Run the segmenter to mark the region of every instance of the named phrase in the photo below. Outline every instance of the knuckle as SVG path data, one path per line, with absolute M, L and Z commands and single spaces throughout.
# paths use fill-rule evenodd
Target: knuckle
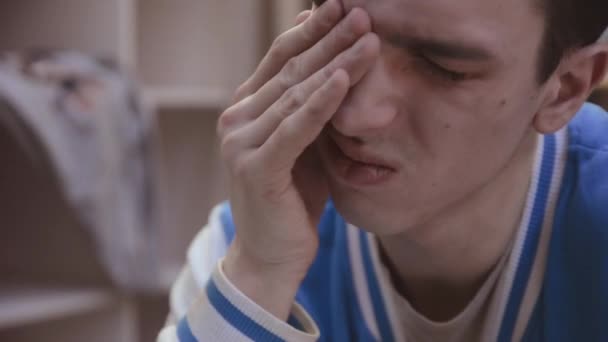
M 323 116 L 324 110 L 323 106 L 317 103 L 312 103 L 307 107 L 306 111 L 309 115 L 306 116 L 311 120 L 316 120 L 321 117 Z
M 232 170 L 233 169 L 234 159 L 234 155 L 228 152 L 229 151 L 222 146 L 220 150 L 220 157 L 223 163 L 228 169 L 228 170 Z
M 325 67 L 321 70 L 322 79 L 325 81 L 330 79 L 333 75 L 337 69 L 336 68 L 333 64 L 333 63 Z
M 289 141 L 289 139 L 290 135 L 286 132 L 286 129 L 285 124 L 283 124 L 272 134 L 276 135 L 274 137 L 276 141 L 283 141 L 281 142 Z
M 344 30 L 348 32 L 352 37 L 360 36 L 366 32 L 370 31 L 371 27 L 371 23 L 368 14 L 360 9 L 357 8 L 350 12 L 347 20 L 343 21 L 344 25 Z
M 352 20 L 352 18 L 349 18 L 340 22 L 336 27 L 327 37 L 327 43 L 331 46 L 343 46 L 346 44 L 352 44 L 357 38 L 361 36 L 364 30 L 356 25 L 357 21 Z
M 372 54 L 370 48 L 365 45 L 367 44 L 357 44 L 338 57 L 336 61 L 336 64 L 343 68 L 350 71 L 354 69 L 359 68 L 364 66 L 363 62 L 371 59 Z M 332 70 L 330 71 L 335 71 L 335 68 Z M 331 77 L 331 75 L 327 76 L 327 77 Z
M 290 114 L 296 111 L 303 105 L 304 101 L 302 94 L 298 87 L 292 87 L 287 90 L 284 94 L 282 98 L 281 102 L 282 111 L 286 113 Z
M 221 136 L 222 138 L 227 130 L 228 124 L 228 119 L 226 119 L 226 114 L 222 114 L 219 118 L 217 122 L 216 129 L 217 136 L 221 138 Z
M 236 89 L 234 97 L 236 101 L 238 101 L 249 95 L 249 91 L 248 82 L 246 82 L 242 84 Z
M 302 29 L 300 34 L 302 39 L 303 43 L 308 44 L 314 43 L 316 35 L 313 27 L 305 25 Z M 323 25 L 320 25 L 320 29 L 323 29 Z
M 225 138 L 221 140 L 220 152 L 222 157 L 229 165 L 233 165 L 232 164 L 239 150 L 239 139 L 237 134 L 233 132 L 233 133 L 228 134 Z
M 354 52 L 356 57 L 363 58 L 367 58 L 375 56 L 379 53 L 380 49 L 380 44 L 377 36 L 373 34 L 367 34 L 359 40 L 354 48 Z
M 260 163 L 258 159 L 252 154 L 248 154 L 237 157 L 233 161 L 231 167 L 231 174 L 234 178 L 239 180 L 243 184 L 248 184 L 251 186 L 258 186 L 260 181 L 259 176 L 265 174 L 264 170 L 260 168 Z
M 280 141 L 289 141 L 291 137 L 293 137 L 296 132 L 295 129 L 294 125 L 289 121 L 284 121 L 277 131 L 275 132 L 277 140 Z
M 276 37 L 271 45 L 270 51 L 268 52 L 273 53 L 282 50 L 283 46 L 284 46 L 284 42 L 286 38 L 286 34 L 284 33 L 282 34 L 281 34 Z
M 231 166 L 232 174 L 232 175 L 238 179 L 243 180 L 248 178 L 251 170 L 250 163 L 244 158 L 238 158 L 236 159 L 235 159 Z
M 267 59 L 274 63 L 280 63 L 288 58 L 288 46 L 286 34 L 285 33 L 278 36 L 272 43 L 270 48 L 267 53 Z
M 300 11 L 296 17 L 297 18 L 307 18 L 310 14 L 311 13 L 310 10 L 304 10 Z
M 277 86 L 279 91 L 283 93 L 287 92 L 292 87 L 292 83 L 288 76 L 283 72 L 280 72 L 276 77 Z
M 359 60 L 365 53 L 367 49 L 365 46 L 367 44 L 362 44 L 361 42 L 357 42 L 359 43 L 357 44 L 350 49 L 348 54 L 348 58 L 352 60 Z
M 223 137 L 230 128 L 230 127 L 234 125 L 236 117 L 236 112 L 232 109 L 228 109 L 220 115 L 217 122 L 216 131 L 219 137 Z
M 333 19 L 329 16 L 319 16 L 320 18 L 317 22 L 317 24 L 316 24 L 321 31 L 325 32 L 331 29 L 335 24 Z
M 337 28 L 334 35 L 333 36 L 335 43 L 344 42 L 351 42 L 357 37 L 357 33 L 353 31 L 354 30 L 350 27 L 348 22 L 341 22 Z
M 275 64 L 279 64 L 283 62 L 287 58 L 286 54 L 283 50 L 283 49 L 277 46 L 278 47 L 271 47 L 271 48 L 268 52 L 266 58 L 269 62 L 270 63 Z
M 281 73 L 282 74 L 282 78 L 285 83 L 290 86 L 295 83 L 295 81 L 299 80 L 300 76 L 302 70 L 300 62 L 298 58 L 294 57 L 295 58 L 290 58 L 284 66 Z

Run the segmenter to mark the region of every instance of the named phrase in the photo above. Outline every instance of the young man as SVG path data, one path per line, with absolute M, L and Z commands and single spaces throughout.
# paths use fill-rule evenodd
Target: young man
M 250 80 L 239 88 L 235 103 L 220 117 L 219 128 L 224 159 L 231 173 L 230 203 L 217 207 L 189 251 L 188 263 L 171 293 L 172 322 L 159 334 L 159 341 L 521 341 L 608 341 L 608 160 L 608 114 L 583 102 L 602 79 L 608 67 L 608 45 L 597 41 L 608 24 L 608 6 L 604 0 L 462 0 L 331 0 L 298 18 L 298 26 L 279 37 Z

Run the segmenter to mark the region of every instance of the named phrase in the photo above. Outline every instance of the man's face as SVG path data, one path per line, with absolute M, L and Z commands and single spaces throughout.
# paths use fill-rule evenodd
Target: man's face
M 523 153 L 523 142 L 531 134 L 531 122 L 542 103 L 542 89 L 536 81 L 538 55 L 542 37 L 544 20 L 528 0 L 355 0 L 342 0 L 346 11 L 356 7 L 364 8 L 371 17 L 374 31 L 381 39 L 381 55 L 369 73 L 354 87 L 319 141 L 323 162 L 328 171 L 330 191 L 337 208 L 349 222 L 379 234 L 394 234 L 424 223 L 458 204 L 497 177 L 514 156 Z

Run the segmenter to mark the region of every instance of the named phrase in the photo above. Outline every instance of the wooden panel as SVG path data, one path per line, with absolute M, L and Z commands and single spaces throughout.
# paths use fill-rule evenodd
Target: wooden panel
M 170 86 L 218 88 L 232 90 L 253 71 L 260 54 L 262 8 L 259 1 L 227 0 L 144 0 L 139 2 L 138 47 L 139 75 L 146 85 L 166 87 Z
M 158 110 L 175 109 L 181 110 L 185 109 L 196 110 L 211 110 L 214 114 L 213 110 L 220 110 L 228 106 L 233 92 L 228 89 L 223 89 L 219 87 L 191 87 L 170 86 L 166 87 L 146 87 L 143 92 L 144 101 L 153 108 Z
M 51 288 L 30 287 L 21 285 L 10 287 L 0 286 L 0 329 L 4 329 L 23 326 L 49 320 L 76 316 L 85 313 L 99 310 L 113 304 L 114 300 L 111 293 L 103 290 L 89 289 Z
M 133 342 L 138 341 L 138 335 L 136 323 L 135 309 L 132 303 L 128 300 L 117 299 L 113 305 L 88 313 L 64 319 L 49 320 L 39 324 L 34 324 L 22 327 L 4 330 L 0 331 L 0 341 L 23 342 L 43 341 L 48 342 L 105 342 L 109 341 L 118 342 Z
M 223 171 L 218 154 L 218 146 L 215 129 L 217 117 L 217 113 L 194 110 L 173 110 L 161 112 L 160 118 L 161 150 L 162 207 L 166 210 L 160 238 L 161 242 L 162 258 L 167 264 L 167 272 L 166 276 L 168 285 L 174 280 L 175 274 L 184 263 L 187 249 L 193 237 L 206 223 L 210 210 L 214 205 L 227 198 L 227 194 Z
M 0 49 L 20 49 L 33 47 L 54 48 L 70 48 L 106 57 L 117 58 L 121 55 L 119 38 L 121 31 L 119 8 L 122 0 L 106 0 L 102 1 L 94 0 L 22 0 L 18 1 L 0 1 L 0 21 L 2 25 L 2 31 L 0 35 Z

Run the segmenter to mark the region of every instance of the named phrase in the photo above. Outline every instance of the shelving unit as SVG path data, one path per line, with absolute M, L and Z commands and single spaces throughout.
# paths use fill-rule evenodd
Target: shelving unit
M 145 87 L 155 87 L 157 94 L 159 89 L 167 93 L 158 95 L 157 99 L 168 99 L 172 103 L 181 98 L 190 99 L 192 94 L 202 94 L 204 99 L 211 99 L 210 105 L 217 105 L 217 93 L 230 93 L 254 68 L 261 51 L 263 12 L 258 1 L 226 0 L 173 0 L 147 0 L 138 2 L 137 35 L 137 72 Z M 207 105 L 203 101 L 199 100 L 200 104 Z M 160 102 L 161 107 L 166 103 Z
M 21 0 L 0 2 L 0 51 L 33 48 L 67 48 L 114 60 L 138 80 L 144 102 L 158 113 L 159 153 L 158 177 L 161 191 L 162 223 L 159 252 L 163 265 L 162 276 L 166 291 L 154 294 L 125 294 L 112 287 L 98 262 L 87 236 L 63 206 L 44 196 L 33 201 L 29 198 L 9 198 L 7 203 L 0 201 L 3 210 L 19 210 L 25 214 L 0 223 L 0 341 L 18 342 L 41 341 L 52 342 L 151 341 L 163 322 L 168 303 L 167 291 L 184 262 L 186 250 L 192 238 L 204 224 L 212 206 L 226 198 L 225 178 L 218 154 L 215 127 L 219 113 L 229 105 L 234 89 L 249 76 L 276 35 L 293 24 L 296 14 L 309 6 L 310 0 L 272 0 L 266 1 L 218 0 Z M 34 191 L 50 194 L 57 190 L 47 186 L 43 176 L 30 174 L 17 169 L 14 174 L 27 180 L 27 186 L 10 185 L 8 193 Z M 35 240 L 25 232 L 5 231 L 17 225 L 37 229 Z M 4 140 L 0 136 L 0 152 Z M 6 153 L 0 153 L 6 162 Z
M 11 289 L 5 288 L 0 289 L 0 340 L 16 342 L 41 341 L 52 341 L 73 342 L 82 341 L 101 342 L 105 341 L 128 342 L 137 341 L 138 337 L 137 326 L 132 323 L 137 321 L 135 314 L 135 307 L 132 301 L 118 297 L 109 291 L 97 289 L 90 289 L 26 288 L 20 287 Z
M 102 289 L 52 288 L 16 286 L 12 287 L 0 287 L 0 330 L 38 323 L 42 321 L 60 319 L 95 311 L 111 306 L 116 301 L 112 293 Z
M 185 86 L 159 87 L 149 86 L 144 89 L 142 94 L 145 102 L 150 106 L 159 110 L 168 109 L 200 109 L 210 111 L 217 111 L 217 109 L 224 108 L 229 104 L 231 93 L 220 87 L 205 87 Z
M 74 48 L 95 55 L 112 57 L 127 65 L 131 65 L 128 47 L 131 43 L 130 24 L 126 11 L 131 0 L 82 1 L 78 0 L 49 0 L 45 1 L 25 0 L 23 1 L 3 1 L 0 5 L 0 22 L 2 22 L 2 31 L 0 35 L 0 49 L 18 50 L 32 47 L 41 48 Z

